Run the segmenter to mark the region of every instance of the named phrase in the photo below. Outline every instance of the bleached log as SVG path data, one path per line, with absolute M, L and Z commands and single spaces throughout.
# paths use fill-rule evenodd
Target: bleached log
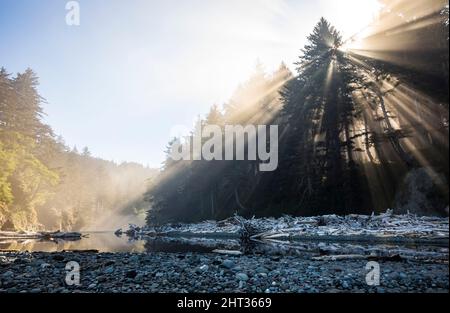
M 330 261 L 349 260 L 366 259 L 370 256 L 360 255 L 327 255 L 325 256 L 314 257 L 311 259 L 318 261 Z
M 279 233 L 275 234 L 267 235 L 263 237 L 261 238 L 263 239 L 270 239 L 285 238 L 290 236 L 290 234 L 288 233 Z
M 59 232 L 61 231 L 54 232 L 23 232 L 19 233 L 13 232 L 5 232 L 1 231 L 0 234 L 0 238 L 3 239 L 59 239 L 80 239 L 84 236 L 80 233 L 76 232 Z
M 231 255 L 238 256 L 244 254 L 240 251 L 236 250 L 224 250 L 217 249 L 212 251 L 214 253 L 215 253 L 227 255 Z

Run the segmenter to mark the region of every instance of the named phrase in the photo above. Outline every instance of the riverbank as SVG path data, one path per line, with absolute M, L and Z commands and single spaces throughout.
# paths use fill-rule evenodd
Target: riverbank
M 367 269 L 367 260 L 349 259 L 340 260 L 300 258 L 293 256 L 275 256 L 253 255 L 232 256 L 212 254 L 178 253 L 154 253 L 150 254 L 114 253 L 87 252 L 74 252 L 54 253 L 0 252 L 0 293 L 76 293 L 80 292 L 121 293 L 149 292 L 154 293 L 182 293 L 186 292 L 213 293 L 227 292 L 236 293 L 246 292 L 253 293 L 309 293 L 332 292 L 373 293 L 425 292 L 449 292 L 449 271 L 448 262 L 419 262 L 401 259 L 385 261 L 379 259 L 380 271 L 380 286 L 369 286 L 366 281 Z M 80 286 L 68 286 L 65 282 L 66 273 L 65 266 L 69 261 L 76 261 L 80 266 Z

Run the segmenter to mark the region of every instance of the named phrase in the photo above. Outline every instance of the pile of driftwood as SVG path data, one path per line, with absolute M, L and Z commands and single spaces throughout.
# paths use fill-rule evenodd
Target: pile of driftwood
M 12 232 L 0 231 L 0 239 L 27 240 L 25 239 L 46 240 L 79 240 L 84 236 L 80 233 L 76 232 L 63 232 L 59 231 L 53 232 Z
M 129 226 L 128 230 L 124 231 L 121 228 L 115 231 L 114 233 L 117 237 L 121 237 L 124 234 L 131 238 L 135 238 L 136 239 L 141 236 L 142 236 L 141 229 L 141 228 L 133 224 L 129 224 Z
M 213 252 L 222 254 L 235 255 L 240 255 L 248 252 L 257 253 L 259 249 L 267 252 L 269 246 L 273 247 L 273 253 L 277 253 L 286 254 L 294 252 L 303 256 L 312 255 L 312 260 L 319 261 L 331 261 L 354 260 L 380 261 L 401 262 L 406 260 L 413 261 L 442 262 L 448 262 L 449 251 L 448 246 L 435 246 L 421 245 L 410 248 L 399 243 L 398 245 L 378 243 L 374 242 L 364 244 L 360 244 L 356 241 L 347 243 L 331 242 L 321 242 L 320 237 L 313 241 L 295 241 L 285 240 L 291 238 L 291 232 L 297 230 L 296 228 L 291 228 L 263 230 L 255 226 L 254 220 L 247 220 L 238 216 L 236 216 L 231 219 L 227 219 L 224 223 L 231 223 L 239 225 L 240 250 L 214 250 Z M 316 227 L 327 227 L 327 222 L 326 217 L 317 217 L 315 223 L 310 223 Z M 440 219 L 428 218 L 427 220 L 437 221 L 438 231 L 442 231 L 445 238 L 445 228 L 446 222 Z M 384 217 L 392 213 L 388 212 Z M 411 234 L 412 229 L 407 234 Z
M 195 236 L 206 237 L 225 237 L 240 238 L 244 240 L 310 239 L 333 239 L 352 238 L 359 240 L 363 238 L 385 240 L 400 239 L 416 241 L 439 240 L 449 240 L 449 218 L 431 217 L 423 217 L 410 214 L 396 215 L 390 209 L 387 212 L 379 215 L 352 215 L 342 216 L 332 215 L 309 217 L 300 217 L 284 216 L 280 218 L 258 218 L 246 219 L 239 216 L 235 216 L 222 221 L 209 221 L 193 224 L 184 224 L 180 223 L 163 225 L 157 228 L 151 227 L 137 227 L 133 225 L 125 232 L 129 237 L 162 236 L 184 236 L 191 237 Z M 121 229 L 118 234 L 122 233 Z
M 248 234 L 250 239 L 255 240 L 297 239 L 312 238 L 364 238 L 426 240 L 444 240 L 449 238 L 449 222 L 448 218 L 433 217 L 419 217 L 411 214 L 401 215 L 394 215 L 392 211 L 388 210 L 387 212 L 379 215 L 372 214 L 371 216 L 357 215 L 340 216 L 332 215 L 313 217 L 295 217 L 287 216 L 277 219 L 268 218 L 245 220 L 239 217 L 239 221 L 244 234 Z
M 336 260 L 358 258 L 397 261 L 403 259 L 417 259 L 448 260 L 449 218 L 429 217 L 422 217 L 410 214 L 396 215 L 390 210 L 383 214 L 338 216 L 333 215 L 310 217 L 300 217 L 284 216 L 280 218 L 258 218 L 246 219 L 237 215 L 221 221 L 207 221 L 195 224 L 186 224 L 180 223 L 163 225 L 158 227 L 138 227 L 132 224 L 127 231 L 118 230 L 117 235 L 125 234 L 134 239 L 149 237 L 155 237 L 182 239 L 193 241 L 200 239 L 222 240 L 226 242 L 240 242 L 236 246 L 222 245 L 222 247 L 213 251 L 221 254 L 238 255 L 257 250 L 262 246 L 266 247 L 271 246 L 279 252 L 292 252 L 304 254 L 313 251 L 319 253 L 313 258 L 318 261 Z M 405 243 L 424 243 L 419 250 L 406 248 Z

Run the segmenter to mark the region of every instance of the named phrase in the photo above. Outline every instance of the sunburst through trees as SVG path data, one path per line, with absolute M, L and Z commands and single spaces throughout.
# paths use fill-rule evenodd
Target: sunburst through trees
M 199 122 L 198 127 L 210 123 L 221 125 L 234 124 L 276 124 L 280 127 L 279 168 L 273 173 L 259 172 L 254 161 L 175 162 L 168 160 L 162 174 L 146 195 L 152 206 L 147 219 L 151 224 L 172 221 L 194 221 L 212 218 L 224 218 L 236 212 L 245 216 L 290 214 L 301 215 L 368 213 L 394 208 L 398 213 L 408 211 L 420 214 L 445 214 L 448 209 L 448 7 L 444 1 L 385 1 L 379 16 L 365 29 L 349 38 L 342 38 L 339 32 L 324 19 L 319 20 L 300 56 L 295 76 L 285 66 L 269 77 L 258 67 L 253 78 L 241 88 L 223 110 L 213 107 L 207 119 Z

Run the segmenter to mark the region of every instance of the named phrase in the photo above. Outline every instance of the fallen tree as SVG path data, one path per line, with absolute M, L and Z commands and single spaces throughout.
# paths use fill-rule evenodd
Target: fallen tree
M 31 239 L 54 240 L 78 240 L 84 237 L 82 234 L 77 232 L 63 232 L 59 231 L 53 232 L 16 232 L 0 231 L 0 239 Z

